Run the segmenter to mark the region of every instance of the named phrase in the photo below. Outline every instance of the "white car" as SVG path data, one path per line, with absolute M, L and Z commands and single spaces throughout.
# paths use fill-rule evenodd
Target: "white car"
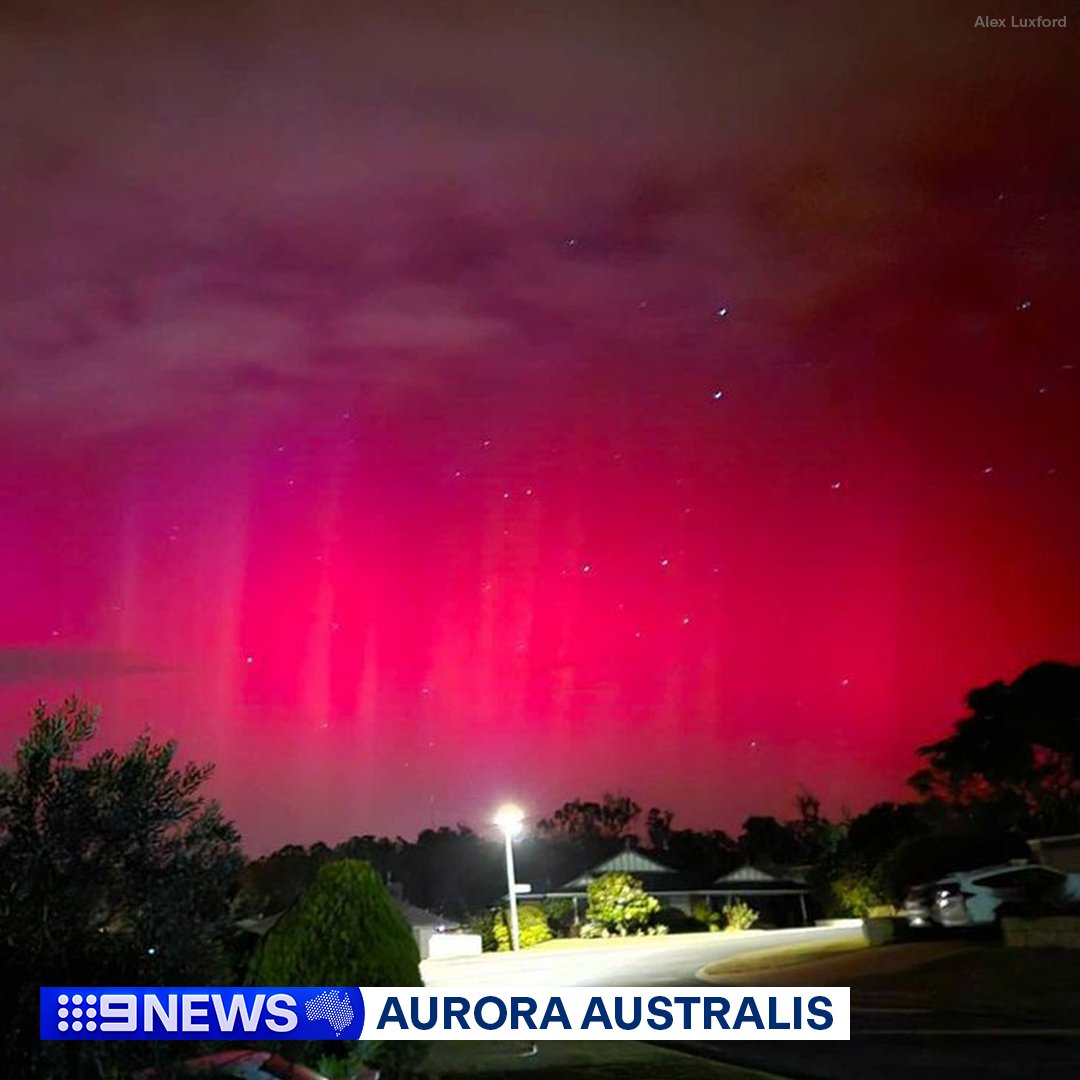
M 931 922 L 944 927 L 957 927 L 991 925 L 1010 915 L 1034 915 L 1052 912 L 1080 902 L 1080 874 L 1067 874 L 1049 867 L 1027 863 L 1009 863 L 970 871 L 952 873 L 934 883 L 931 887 L 929 914 Z

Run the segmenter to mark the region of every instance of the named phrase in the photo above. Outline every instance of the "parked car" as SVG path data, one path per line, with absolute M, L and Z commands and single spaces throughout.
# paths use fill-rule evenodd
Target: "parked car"
M 190 1074 L 193 1080 L 204 1077 L 208 1080 L 227 1078 L 238 1080 L 327 1080 L 323 1075 L 306 1066 L 292 1063 L 274 1053 L 244 1049 L 222 1051 L 185 1061 L 180 1068 L 181 1074 Z M 158 1070 L 150 1070 L 137 1075 L 137 1080 L 154 1080 L 162 1075 Z M 353 1080 L 378 1080 L 378 1072 L 365 1070 Z M 177 1072 L 168 1072 L 169 1077 L 175 1076 Z
M 903 914 L 912 928 L 926 928 L 932 925 L 932 910 L 935 883 L 922 883 L 910 887 L 906 893 L 902 908 Z
M 1080 874 L 1067 874 L 1043 865 L 1024 863 L 1011 863 L 949 874 L 928 886 L 913 886 L 905 900 L 904 911 L 910 926 L 936 925 L 948 928 L 992 925 L 1009 915 L 1035 915 L 1049 913 L 1080 902 Z

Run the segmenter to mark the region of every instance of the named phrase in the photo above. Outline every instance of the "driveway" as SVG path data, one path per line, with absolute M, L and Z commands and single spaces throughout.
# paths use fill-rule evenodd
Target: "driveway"
M 421 969 L 426 986 L 687 986 L 701 983 L 696 973 L 707 964 L 742 956 L 764 949 L 812 943 L 820 946 L 862 942 L 862 925 L 766 931 L 748 931 L 732 934 L 688 934 L 663 937 L 571 942 L 531 949 L 516 953 L 486 953 L 478 957 L 423 961 Z

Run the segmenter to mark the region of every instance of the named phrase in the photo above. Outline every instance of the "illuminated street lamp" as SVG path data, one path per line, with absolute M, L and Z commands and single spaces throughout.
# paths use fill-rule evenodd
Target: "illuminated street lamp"
M 519 951 L 519 930 L 517 904 L 517 887 L 515 876 L 513 853 L 513 838 L 521 831 L 524 818 L 523 810 L 513 804 L 507 804 L 499 808 L 493 822 L 504 834 L 509 903 L 511 944 L 514 951 Z

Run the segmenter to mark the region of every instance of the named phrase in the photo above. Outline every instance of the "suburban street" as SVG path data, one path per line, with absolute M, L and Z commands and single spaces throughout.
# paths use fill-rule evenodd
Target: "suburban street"
M 748 931 L 738 934 L 691 934 L 666 937 L 573 943 L 567 948 L 538 948 L 517 953 L 486 953 L 478 957 L 423 962 L 421 968 L 427 986 L 576 986 L 685 986 L 698 984 L 697 972 L 705 965 L 766 949 L 813 943 L 821 946 L 859 943 L 862 939 L 861 926 L 840 926 L 771 931 Z
M 662 1045 L 793 1080 L 908 1080 L 913 1075 L 929 1078 L 977 1075 L 983 1080 L 1076 1075 L 1080 1072 L 1080 1017 L 1005 1017 L 964 1009 L 937 1011 L 910 1005 L 884 1004 L 855 992 L 852 998 L 852 1040 L 848 1043 L 777 1042 L 773 1043 L 735 1042 Z M 467 958 L 423 963 L 422 970 L 427 986 L 666 986 L 702 984 L 697 974 L 707 964 L 744 959 L 783 947 L 857 945 L 863 936 L 859 925 L 779 931 L 752 931 L 736 935 L 701 934 L 534 949 L 518 954 L 499 953 Z M 739 984 L 769 985 L 773 980 L 767 967 L 758 973 L 739 975 Z M 790 985 L 793 969 L 788 969 L 777 982 Z M 876 950 L 868 950 L 865 957 L 883 955 Z

